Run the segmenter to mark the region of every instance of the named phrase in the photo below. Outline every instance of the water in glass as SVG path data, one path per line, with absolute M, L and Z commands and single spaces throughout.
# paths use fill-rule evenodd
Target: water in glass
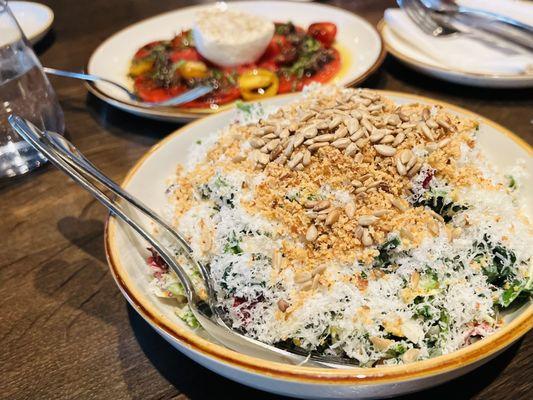
M 63 134 L 64 128 L 63 113 L 59 106 L 55 94 L 42 70 L 38 60 L 4 1 L 0 0 L 0 178 L 10 177 L 23 174 L 43 164 L 46 160 L 14 131 L 8 123 L 7 118 L 11 113 L 15 113 L 29 120 L 42 129 L 52 130 Z

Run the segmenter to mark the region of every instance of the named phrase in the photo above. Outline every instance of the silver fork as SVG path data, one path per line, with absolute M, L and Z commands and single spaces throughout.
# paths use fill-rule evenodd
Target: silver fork
M 43 71 L 47 74 L 71 78 L 92 82 L 103 82 L 112 85 L 126 93 L 130 99 L 144 106 L 153 107 L 160 107 L 177 106 L 192 101 L 209 93 L 215 89 L 210 85 L 204 85 L 198 86 L 188 91 L 170 99 L 158 102 L 147 102 L 142 100 L 138 96 L 123 85 L 111 80 L 96 75 L 90 74 L 67 71 L 46 67 L 43 67 Z
M 8 120 L 17 133 L 48 159 L 52 164 L 65 173 L 81 186 L 88 191 L 109 210 L 113 216 L 123 221 L 148 242 L 178 277 L 183 285 L 190 309 L 205 331 L 221 343 L 238 352 L 279 362 L 329 368 L 345 368 L 354 367 L 354 361 L 346 358 L 316 355 L 303 350 L 280 348 L 266 344 L 248 337 L 238 331 L 232 329 L 226 322 L 222 311 L 217 306 L 213 283 L 208 269 L 194 259 L 188 244 L 181 236 L 164 222 L 157 214 L 102 173 L 70 142 L 62 136 L 54 132 L 41 130 L 27 120 L 15 115 L 9 115 Z M 197 266 L 207 293 L 207 300 L 202 299 L 198 294 L 186 271 L 177 261 L 172 251 L 148 231 L 150 224 L 155 225 L 161 233 L 167 234 L 165 238 L 172 243 L 173 247 L 178 248 Z M 113 199 L 104 193 L 99 185 L 115 194 L 120 200 Z M 129 207 L 125 207 L 122 202 Z
M 423 32 L 434 37 L 443 37 L 453 35 L 459 33 L 466 34 L 470 37 L 479 41 L 506 54 L 520 54 L 524 48 L 530 51 L 533 49 L 533 36 L 524 31 L 513 28 L 511 24 L 502 27 L 495 24 L 486 18 L 477 18 L 470 15 L 463 15 L 459 13 L 449 14 L 435 10 L 426 6 L 422 0 L 397 0 L 398 4 Z

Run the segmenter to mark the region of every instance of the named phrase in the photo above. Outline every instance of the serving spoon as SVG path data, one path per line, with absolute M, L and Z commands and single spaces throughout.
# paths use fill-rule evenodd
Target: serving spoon
M 148 102 L 144 101 L 122 84 L 116 82 L 93 74 L 81 73 L 56 69 L 47 67 L 43 67 L 43 71 L 47 74 L 93 82 L 103 82 L 111 85 L 119 89 L 128 95 L 129 99 L 143 106 L 152 107 L 167 107 L 180 105 L 192 101 L 209 93 L 214 90 L 214 87 L 210 85 L 201 85 L 194 88 L 169 99 L 157 102 Z
M 16 132 L 41 153 L 55 166 L 69 176 L 77 183 L 89 192 L 110 211 L 112 216 L 124 222 L 149 243 L 181 281 L 190 309 L 204 330 L 220 343 L 237 352 L 278 362 L 309 366 L 333 368 L 347 368 L 356 366 L 354 361 L 347 358 L 321 355 L 299 349 L 275 347 L 246 336 L 241 332 L 233 329 L 227 322 L 222 311 L 218 306 L 212 277 L 208 268 L 194 258 L 191 248 L 187 241 L 152 210 L 105 175 L 80 152 L 72 143 L 62 136 L 52 131 L 43 131 L 24 118 L 13 114 L 8 117 L 8 121 Z M 205 288 L 206 296 L 200 296 L 184 268 L 177 260 L 172 248 L 178 249 L 199 272 Z M 150 226 L 155 227 L 169 245 L 165 244 L 149 232 Z M 100 186 L 112 192 L 116 196 L 115 200 L 103 192 Z

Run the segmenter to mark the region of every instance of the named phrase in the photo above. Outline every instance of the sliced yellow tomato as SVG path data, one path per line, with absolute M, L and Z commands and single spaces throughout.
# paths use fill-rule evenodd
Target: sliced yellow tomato
M 205 78 L 208 74 L 208 69 L 205 63 L 198 61 L 186 61 L 179 67 L 179 71 L 182 77 L 186 79 L 199 78 Z
M 147 59 L 142 59 L 140 60 L 134 60 L 131 64 L 129 70 L 129 75 L 132 77 L 136 77 L 143 74 L 144 73 L 148 72 L 153 66 L 153 60 Z
M 279 86 L 279 80 L 277 74 L 265 69 L 260 68 L 247 71 L 238 77 L 238 85 L 244 100 L 256 100 L 271 97 L 277 94 Z

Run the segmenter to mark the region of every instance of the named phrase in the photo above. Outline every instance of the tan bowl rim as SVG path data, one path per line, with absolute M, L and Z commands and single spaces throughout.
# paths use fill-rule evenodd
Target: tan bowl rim
M 108 217 L 104 234 L 106 256 L 112 274 L 124 295 L 148 323 L 164 332 L 182 345 L 193 351 L 227 366 L 276 379 L 318 384 L 351 384 L 362 385 L 388 383 L 411 380 L 433 376 L 470 365 L 488 357 L 505 348 L 525 334 L 533 327 L 533 303 L 509 324 L 490 336 L 466 347 L 445 355 L 405 365 L 368 368 L 332 369 L 298 366 L 269 361 L 239 353 L 208 341 L 189 330 L 179 326 L 158 312 L 149 299 L 136 290 L 119 259 L 119 252 L 115 238 L 118 225 L 116 220 Z M 402 96 L 413 100 L 438 104 L 448 109 L 465 114 L 495 128 L 510 138 L 533 156 L 533 149 L 528 143 L 504 127 L 479 115 L 460 107 L 426 97 L 385 90 L 375 90 L 385 95 Z M 175 137 L 189 128 L 190 123 L 163 139 L 146 152 L 129 171 L 121 186 L 125 187 L 145 161 L 157 150 Z M 204 119 L 192 122 L 192 124 L 201 123 Z

